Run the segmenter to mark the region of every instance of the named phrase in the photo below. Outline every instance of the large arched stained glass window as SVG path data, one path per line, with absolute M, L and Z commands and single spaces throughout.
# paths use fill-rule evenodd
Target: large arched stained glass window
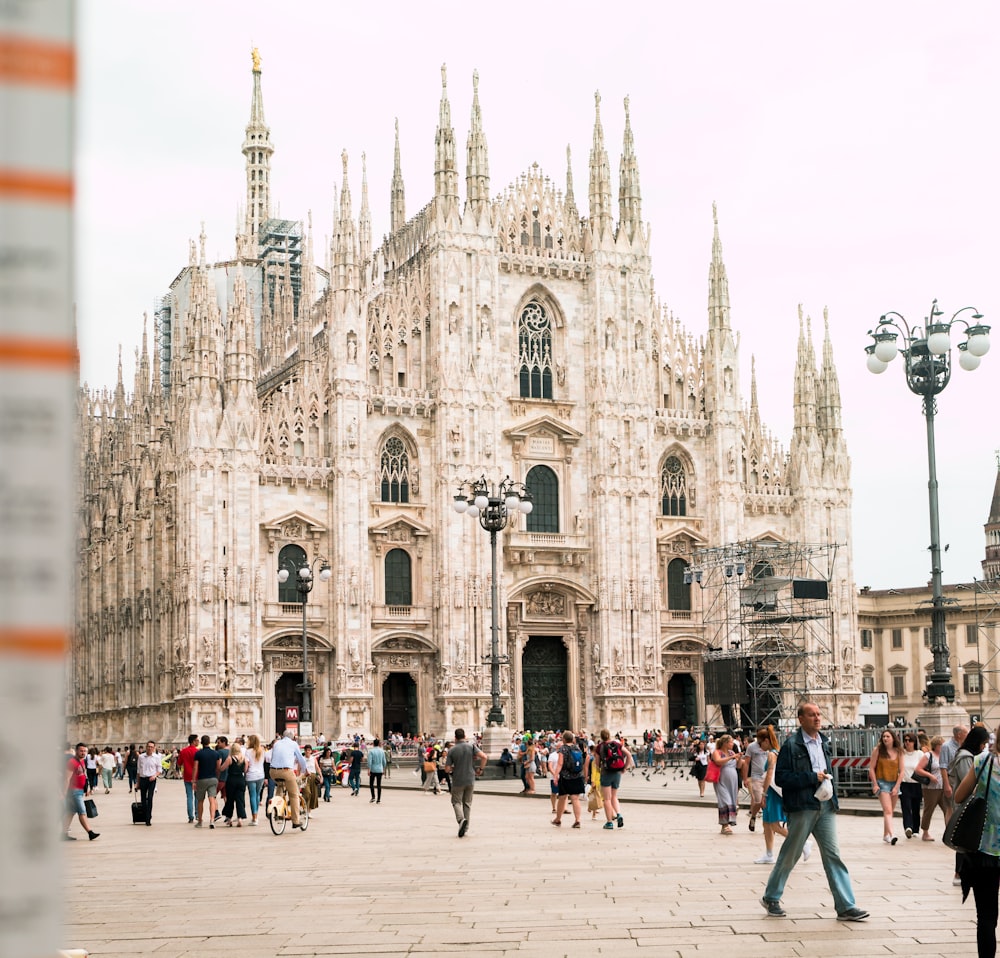
M 385 584 L 385 605 L 390 606 L 412 606 L 412 581 L 411 560 L 409 555 L 404 549 L 392 549 L 387 553 L 384 564 Z
M 380 463 L 381 501 L 386 502 L 408 503 L 410 487 L 409 476 L 409 458 L 404 443 L 399 437 L 393 436 L 388 439 L 383 446 Z
M 526 527 L 528 532 L 559 533 L 559 497 L 558 478 L 552 469 L 541 464 L 532 468 L 527 474 L 525 485 L 532 498 L 533 504 L 532 512 L 527 515 Z
M 518 331 L 519 355 L 519 393 L 522 398 L 553 399 L 552 371 L 552 338 L 551 323 L 544 309 L 539 303 L 532 301 L 525 306 L 520 316 Z
M 686 516 L 688 501 L 688 486 L 686 474 L 681 460 L 676 456 L 668 456 L 664 462 L 661 472 L 661 490 L 662 516 Z
M 289 574 L 285 583 L 279 580 L 278 593 L 278 602 L 283 603 L 299 603 L 303 600 L 296 587 L 297 579 L 297 570 L 306 565 L 307 559 L 305 551 L 299 545 L 290 544 L 285 546 L 280 550 L 278 560 L 278 571 L 287 570 Z
M 691 585 L 684 582 L 684 575 L 689 565 L 682 558 L 674 558 L 667 567 L 667 601 L 668 609 L 672 611 L 691 611 Z

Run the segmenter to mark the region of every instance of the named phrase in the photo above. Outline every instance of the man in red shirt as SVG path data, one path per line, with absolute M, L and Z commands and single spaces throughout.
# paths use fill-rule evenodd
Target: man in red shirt
M 194 757 L 198 749 L 198 736 L 193 733 L 188 736 L 188 745 L 178 753 L 178 763 L 182 769 L 187 805 L 188 824 L 193 823 L 195 819 L 195 766 Z
M 83 743 L 77 743 L 74 755 L 67 760 L 64 788 L 66 807 L 66 818 L 63 839 L 68 841 L 77 840 L 68 834 L 74 814 L 78 816 L 80 821 L 90 840 L 98 838 L 99 834 L 91 829 L 86 813 L 84 797 L 91 794 L 87 772 L 84 760 L 87 754 L 87 746 Z

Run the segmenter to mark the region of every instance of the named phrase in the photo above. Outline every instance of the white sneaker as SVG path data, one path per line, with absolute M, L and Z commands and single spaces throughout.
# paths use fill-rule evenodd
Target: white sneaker
M 774 858 L 773 854 L 766 854 L 759 858 L 754 860 L 754 864 L 774 864 Z
M 802 853 L 802 859 L 804 862 L 809 860 L 813 850 L 813 844 L 812 839 L 807 839 L 803 846 Z

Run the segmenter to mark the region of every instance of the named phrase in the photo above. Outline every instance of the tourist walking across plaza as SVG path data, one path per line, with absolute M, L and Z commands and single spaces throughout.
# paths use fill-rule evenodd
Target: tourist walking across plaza
M 751 832 L 755 830 L 756 818 L 763 806 L 765 797 L 764 780 L 768 764 L 769 746 L 769 737 L 767 728 L 759 727 L 754 739 L 748 746 L 743 754 L 740 766 L 745 784 L 750 794 L 750 802 L 748 827 Z
M 708 777 L 712 782 L 715 792 L 718 810 L 718 821 L 723 835 L 732 835 L 738 812 L 739 774 L 738 770 L 739 756 L 733 748 L 733 737 L 727 733 L 716 738 L 715 747 L 710 754 L 710 763 Z
M 205 801 L 208 800 L 209 808 L 208 822 L 210 830 L 215 828 L 214 822 L 217 815 L 217 799 L 219 767 L 222 763 L 217 751 L 210 747 L 211 739 L 207 734 L 203 734 L 200 741 L 201 745 L 195 756 L 196 828 L 202 828 Z
M 873 793 L 877 795 L 882 809 L 883 823 L 883 841 L 894 846 L 898 840 L 893 833 L 893 822 L 895 810 L 901 788 L 901 784 L 904 771 L 901 744 L 894 729 L 887 729 L 881 734 L 879 743 L 872 752 L 869 764 L 869 775 L 872 785 Z
M 265 780 L 265 772 L 264 767 L 265 753 L 258 735 L 250 734 L 247 738 L 246 748 L 244 754 L 247 764 L 246 778 L 247 792 L 250 808 L 250 826 L 257 826 L 259 810 Z
M 469 827 L 475 780 L 481 774 L 487 763 L 487 756 L 476 745 L 467 742 L 464 729 L 459 728 L 455 729 L 455 742 L 449 751 L 447 770 L 451 777 L 451 801 L 458 826 L 458 838 L 466 836 Z
M 185 792 L 187 811 L 187 820 L 189 824 L 195 822 L 195 756 L 198 750 L 198 736 L 193 733 L 188 736 L 188 745 L 179 752 L 177 761 L 181 769 Z
M 954 797 L 957 805 L 974 794 L 986 800 L 986 814 L 985 825 L 977 850 L 961 855 L 959 868 L 963 903 L 972 890 L 976 907 L 977 947 L 978 958 L 996 958 L 996 929 L 998 918 L 998 896 L 1000 892 L 1000 754 L 997 750 L 1000 741 L 996 741 L 993 748 L 983 750 L 975 756 L 972 764 L 956 787 Z M 971 739 L 978 728 L 974 728 L 965 741 Z
M 838 921 L 860 921 L 869 917 L 868 912 L 857 907 L 848 871 L 840 856 L 836 824 L 837 801 L 833 778 L 830 741 L 821 733 L 822 719 L 820 706 L 805 700 L 798 706 L 797 715 L 800 728 L 784 742 L 779 753 L 775 773 L 777 784 L 781 788 L 788 833 L 768 880 L 761 902 L 769 917 L 786 917 L 781 901 L 787 881 L 809 838 L 813 837 L 820 852 L 829 888 L 833 896 Z
M 145 751 L 138 756 L 138 783 L 144 823 L 151 827 L 153 801 L 157 780 L 163 772 L 163 756 L 156 750 L 156 743 L 151 740 L 146 743 Z
M 616 823 L 619 828 L 625 827 L 619 804 L 618 795 L 621 784 L 622 773 L 635 765 L 632 756 L 624 742 L 612 737 L 608 728 L 603 728 L 600 733 L 600 742 L 598 749 L 601 771 L 601 788 L 606 819 L 604 829 L 610 830 L 614 828 Z
M 375 738 L 367 751 L 367 760 L 369 776 L 369 784 L 371 797 L 370 803 L 380 804 L 382 796 L 382 780 L 387 764 L 387 755 L 379 739 Z
M 917 733 L 908 732 L 903 735 L 903 747 L 901 758 L 903 773 L 900 788 L 900 802 L 902 813 L 904 834 L 908 840 L 919 831 L 922 800 L 922 785 L 919 777 L 915 775 L 918 767 L 923 762 L 924 754 L 918 747 Z
M 77 840 L 68 833 L 75 815 L 91 841 L 100 835 L 91 828 L 86 810 L 85 800 L 92 792 L 85 762 L 88 751 L 85 743 L 78 743 L 73 754 L 67 757 L 64 791 L 66 810 L 63 839 L 69 841 Z
M 560 827 L 568 798 L 571 802 L 574 819 L 573 828 L 581 828 L 581 809 L 580 796 L 585 792 L 585 757 L 572 732 L 567 729 L 562 736 L 563 743 L 561 747 L 553 750 L 557 756 L 557 760 L 553 767 L 553 777 L 557 784 L 558 797 L 553 824 Z
M 237 819 L 237 827 L 241 827 L 247 818 L 245 805 L 246 785 L 246 770 L 247 766 L 242 748 L 238 743 L 234 743 L 225 764 L 227 773 L 227 785 L 225 802 L 222 815 L 226 825 L 231 827 L 233 823 L 233 817 Z

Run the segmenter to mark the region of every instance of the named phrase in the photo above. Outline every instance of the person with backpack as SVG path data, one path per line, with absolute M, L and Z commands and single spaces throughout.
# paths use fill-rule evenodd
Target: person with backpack
M 581 828 L 581 809 L 580 796 L 585 793 L 584 754 L 572 732 L 567 730 L 562 734 L 563 744 L 556 752 L 557 759 L 553 769 L 553 777 L 558 783 L 558 793 L 555 816 L 551 823 L 556 826 L 561 826 L 561 819 L 566 807 L 567 797 L 571 801 L 574 818 L 573 828 Z
M 603 796 L 606 822 L 603 828 L 609 830 L 614 829 L 616 823 L 620 829 L 624 824 L 618 800 L 618 791 L 620 787 L 622 772 L 634 766 L 632 756 L 625 744 L 617 738 L 612 739 L 609 729 L 603 728 L 600 732 L 601 743 L 598 747 L 598 754 L 601 765 L 601 788 Z

